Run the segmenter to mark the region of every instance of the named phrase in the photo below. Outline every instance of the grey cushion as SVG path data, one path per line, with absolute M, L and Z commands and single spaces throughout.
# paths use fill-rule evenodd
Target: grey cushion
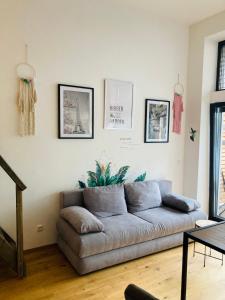
M 82 206 L 84 205 L 83 200 L 83 190 L 81 189 L 77 190 L 76 190 L 61 192 L 60 195 L 60 208 L 63 208 L 71 206 Z
M 132 245 L 157 238 L 161 234 L 155 230 L 153 225 L 131 214 L 127 213 L 127 214 L 108 217 L 109 218 L 101 218 L 101 220 L 104 225 L 104 232 L 84 234 L 85 235 L 78 235 L 70 225 L 61 218 L 60 219 L 57 224 L 58 233 L 69 245 L 76 255 L 80 257 L 86 257 L 100 253 L 109 251 L 130 245 Z
M 125 200 L 124 189 L 123 185 L 109 185 L 111 186 L 107 186 L 92 188 L 88 188 L 84 189 L 83 193 L 84 197 L 84 203 L 86 208 L 95 215 L 99 217 L 108 217 L 110 216 L 123 214 L 127 213 L 126 201 Z
M 185 214 L 179 211 L 164 207 L 159 207 L 132 214 L 128 213 L 124 215 L 119 215 L 100 219 L 104 226 L 104 232 L 90 233 L 81 235 L 77 234 L 68 222 L 65 222 L 61 217 L 57 224 L 57 229 L 59 234 L 70 247 L 77 256 L 81 258 L 86 257 L 120 248 L 152 240 L 175 233 L 177 233 L 194 228 L 196 220 L 202 219 L 206 219 L 207 217 L 204 213 L 198 210 Z
M 104 230 L 104 226 L 100 220 L 99 220 L 92 214 L 89 211 L 82 207 L 76 206 L 70 206 L 72 207 L 68 207 L 61 210 L 60 215 L 62 218 L 72 225 L 76 232 L 82 234 L 92 232 L 100 232 Z
M 157 182 L 155 181 L 145 181 L 143 182 L 137 182 L 125 184 L 125 187 L 126 199 L 128 207 L 128 211 L 132 213 L 134 212 L 141 211 L 151 208 L 158 207 L 161 205 L 161 196 L 159 186 Z
M 207 219 L 207 215 L 203 212 L 199 210 L 193 211 L 188 213 L 184 213 L 180 211 L 167 207 L 159 207 L 139 212 L 133 213 L 140 218 L 153 224 L 156 232 L 155 234 L 156 236 L 158 231 L 158 236 L 164 236 L 173 234 L 177 233 L 191 229 L 195 227 L 195 221 L 202 219 Z
M 158 183 L 161 195 L 161 197 L 163 197 L 167 194 L 171 193 L 172 191 L 172 182 L 168 180 L 157 180 L 157 184 Z
M 163 197 L 163 204 L 166 206 L 171 207 L 184 212 L 188 212 L 193 211 L 199 208 L 200 208 L 200 206 L 199 202 L 194 199 L 188 198 L 181 195 L 175 194 L 174 192 Z

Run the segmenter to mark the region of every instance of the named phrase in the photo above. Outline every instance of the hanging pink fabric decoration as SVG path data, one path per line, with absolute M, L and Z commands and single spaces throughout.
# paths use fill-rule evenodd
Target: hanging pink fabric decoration
M 183 106 L 182 95 L 180 95 L 176 93 L 174 93 L 173 110 L 173 131 L 174 133 L 181 134 L 181 129 L 182 113 L 184 110 Z

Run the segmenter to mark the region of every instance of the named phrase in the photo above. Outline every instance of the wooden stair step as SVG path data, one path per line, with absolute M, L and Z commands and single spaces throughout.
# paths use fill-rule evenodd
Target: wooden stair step
M 17 271 L 17 250 L 15 241 L 0 227 L 0 258 L 6 262 L 16 273 Z

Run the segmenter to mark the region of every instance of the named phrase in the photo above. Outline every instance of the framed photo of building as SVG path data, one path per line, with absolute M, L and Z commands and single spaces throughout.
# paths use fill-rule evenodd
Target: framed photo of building
M 58 87 L 58 137 L 61 139 L 94 139 L 94 89 L 89 87 L 76 86 L 59 84 Z
M 125 81 L 109 79 L 105 79 L 105 109 L 104 128 L 106 129 L 123 130 L 132 129 L 133 104 L 133 83 Z
M 145 106 L 145 131 L 144 142 L 147 143 L 168 143 L 169 141 L 169 130 L 170 108 L 170 102 L 168 101 L 162 100 L 146 99 Z

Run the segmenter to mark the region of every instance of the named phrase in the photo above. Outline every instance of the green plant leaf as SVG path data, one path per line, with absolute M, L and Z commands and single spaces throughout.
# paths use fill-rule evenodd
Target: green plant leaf
M 146 177 L 146 172 L 142 174 L 137 177 L 134 181 L 135 182 L 137 182 L 144 181 Z
M 97 183 L 97 180 L 98 182 L 96 174 L 97 173 L 90 171 L 87 172 L 88 176 L 88 181 L 93 183 L 92 184 L 91 186 L 93 186 L 94 183 L 96 187 Z
M 97 160 L 96 163 L 96 182 L 97 186 L 102 186 L 102 180 L 101 176 L 103 176 L 102 171 L 102 169 L 100 164 Z
M 111 163 L 109 162 L 106 167 L 105 173 L 105 177 L 110 177 L 111 173 Z
M 81 189 L 86 188 L 86 184 L 84 182 L 80 181 L 78 181 L 79 186 Z
M 111 163 L 108 163 L 106 167 L 104 175 L 105 177 L 105 185 L 110 185 L 111 173 Z
M 105 178 L 102 174 L 99 178 L 98 185 L 99 186 L 105 186 Z
M 125 177 L 129 168 L 129 166 L 124 166 L 120 168 L 118 172 L 115 176 L 117 177 L 117 183 L 123 183 L 125 181 L 124 177 Z
M 117 183 L 118 178 L 115 174 L 114 176 L 111 176 L 107 181 L 108 184 L 106 185 L 112 185 Z
M 89 177 L 87 181 L 88 187 L 96 187 L 97 186 L 96 181 L 91 178 L 90 179 Z
M 100 163 L 97 161 L 96 162 L 96 177 L 98 178 L 102 175 L 102 171 Z
M 115 175 L 111 176 L 111 162 L 107 163 L 105 168 L 101 167 L 100 163 L 96 160 L 96 172 L 90 171 L 87 172 L 88 175 L 87 184 L 86 183 L 82 181 L 78 181 L 79 185 L 80 188 L 93 187 L 100 186 L 104 186 L 118 184 L 124 183 L 126 181 L 125 177 L 129 168 L 131 167 L 127 166 L 122 166 Z M 143 181 L 144 181 L 146 177 L 146 172 L 137 177 L 134 182 Z

